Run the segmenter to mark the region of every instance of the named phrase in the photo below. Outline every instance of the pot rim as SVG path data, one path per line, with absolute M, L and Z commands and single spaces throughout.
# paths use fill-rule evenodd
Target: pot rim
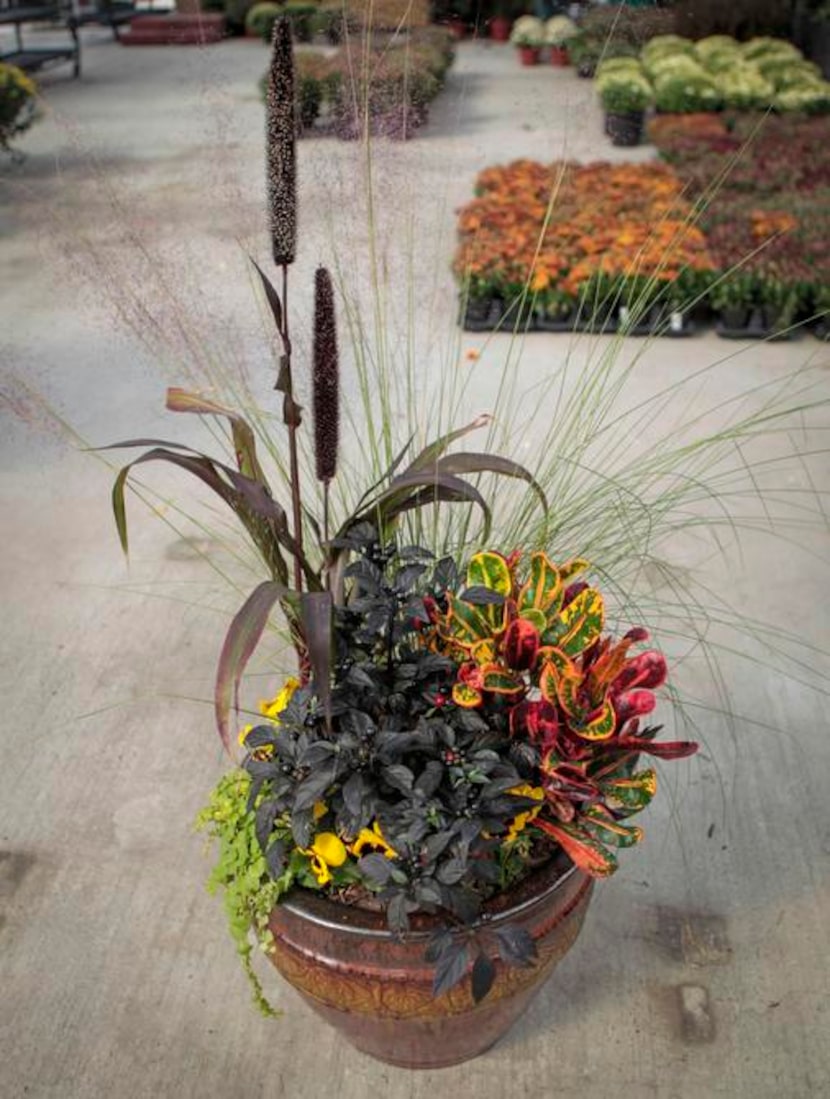
M 446 926 L 446 921 L 438 915 L 415 914 L 416 928 L 402 934 L 391 931 L 385 924 L 385 912 L 359 908 L 353 905 L 345 905 L 301 887 L 294 887 L 285 899 L 276 906 L 275 912 L 282 909 L 317 926 L 347 934 L 379 939 L 403 939 L 407 941 L 427 941 L 438 928 Z M 463 930 L 473 931 L 485 926 L 497 925 L 515 919 L 540 902 L 568 885 L 574 877 L 586 876 L 565 856 L 556 855 L 547 863 L 522 881 L 511 891 L 492 898 L 485 904 L 483 913 L 471 925 L 464 925 Z M 514 904 L 507 906 L 503 903 L 511 896 L 519 897 Z M 382 919 L 384 926 L 378 926 Z

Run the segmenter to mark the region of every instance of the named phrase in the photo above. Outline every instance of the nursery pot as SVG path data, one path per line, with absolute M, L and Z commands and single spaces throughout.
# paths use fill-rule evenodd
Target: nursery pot
M 491 40 L 499 42 L 508 42 L 511 28 L 511 22 L 508 18 L 501 16 L 494 16 L 489 23 L 489 33 Z
M 512 890 L 485 905 L 487 930 L 509 925 L 524 927 L 536 943 L 539 958 L 531 968 L 507 967 L 496 956 L 495 948 L 485 939 L 481 944 L 495 961 L 496 979 L 487 997 L 476 1006 L 472 998 L 469 977 L 437 998 L 431 994 L 434 966 L 424 960 L 425 949 L 431 933 L 444 923 L 434 916 L 415 916 L 409 933 L 398 939 L 388 930 L 384 913 L 339 904 L 311 891 L 295 889 L 271 914 L 269 925 L 275 940 L 270 956 L 275 966 L 317 1014 L 333 1025 L 353 1046 L 381 1061 L 408 1068 L 438 1068 L 472 1059 L 493 1045 L 520 1016 L 579 934 L 594 882 L 564 857 L 551 861 Z
M 644 111 L 622 113 L 608 112 L 606 116 L 606 130 L 615 146 L 623 146 L 628 147 L 638 145 L 641 141 L 644 119 Z
M 459 40 L 464 39 L 467 35 L 467 25 L 463 20 L 457 19 L 450 19 L 446 24 L 455 39 Z
M 552 65 L 559 67 L 568 66 L 570 62 L 567 48 L 566 46 L 550 46 L 550 61 Z
M 521 64 L 525 66 L 538 65 L 541 51 L 539 47 L 531 46 L 519 46 L 518 51 Z

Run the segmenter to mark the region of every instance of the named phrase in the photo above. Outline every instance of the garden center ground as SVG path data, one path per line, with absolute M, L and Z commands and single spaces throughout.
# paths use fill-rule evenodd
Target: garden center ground
M 765 726 L 700 710 L 704 755 L 666 775 L 668 794 L 645 818 L 646 841 L 598 891 L 582 937 L 520 1024 L 484 1058 L 455 1069 L 415 1074 L 372 1063 L 315 1020 L 293 992 L 265 971 L 268 992 L 286 1013 L 274 1022 L 255 1014 L 217 902 L 203 893 L 207 861 L 189 825 L 222 767 L 210 706 L 181 699 L 207 699 L 227 599 L 215 596 L 211 573 L 189 543 L 133 508 L 131 566 L 123 564 L 109 513 L 110 470 L 66 445 L 53 428 L 20 423 L 34 410 L 17 382 L 4 380 L 2 643 L 5 719 L 0 748 L 0 986 L 3 990 L 0 1091 L 11 1099 L 323 1097 L 336 1087 L 342 1099 L 439 1095 L 601 1097 L 611 1089 L 661 1099 L 809 1097 L 830 1094 L 828 991 L 830 972 L 830 815 L 825 788 L 830 762 L 826 709 L 815 671 L 782 681 L 760 666 L 723 658 L 733 708 Z M 28 158 L 19 168 L 2 163 L 0 222 L 4 232 L 2 366 L 48 398 L 85 439 L 97 444 L 137 435 L 199 439 L 197 425 L 163 416 L 163 386 L 182 381 L 194 359 L 247 365 L 262 401 L 270 399 L 263 322 L 246 271 L 245 252 L 266 258 L 262 156 L 263 116 L 255 85 L 267 62 L 261 44 L 239 40 L 206 49 L 122 49 L 104 33 L 86 31 L 83 80 L 71 81 L 58 69 L 43 80 L 50 112 L 20 144 Z M 488 408 L 510 338 L 458 335 L 450 270 L 455 215 L 481 167 L 517 157 L 643 160 L 653 151 L 611 148 L 589 83 L 562 69 L 520 69 L 510 49 L 465 43 L 427 126 L 412 143 L 377 145 L 378 258 L 393 313 L 406 314 L 407 254 L 415 258 L 415 340 L 425 385 L 440 369 L 470 372 L 473 415 Z M 742 551 L 708 563 L 710 582 L 755 617 L 784 625 L 827 653 L 827 531 L 801 531 L 797 544 L 747 539 Z M 718 361 L 688 398 L 709 409 L 798 367 L 815 367 L 828 397 L 829 347 L 808 336 L 791 343 L 729 343 L 707 333 L 684 341 L 627 342 L 622 355 L 643 351 L 629 400 Z M 300 145 L 301 234 L 293 303 L 306 316 L 312 269 L 337 247 L 361 293 L 367 288 L 365 224 L 353 210 L 361 147 L 316 137 Z M 534 333 L 521 348 L 520 368 L 529 388 L 570 354 L 577 360 L 597 349 L 597 340 Z M 173 343 L 164 360 L 114 320 L 134 315 L 146 294 Z M 788 486 L 826 488 L 830 469 L 822 455 L 788 474 Z M 684 687 L 705 698 L 703 664 L 688 660 Z M 183 482 L 159 471 L 147 480 L 172 491 Z M 823 445 L 804 428 L 801 450 Z M 826 656 L 814 652 L 810 661 L 827 675 Z M 307 347 L 308 331 L 297 323 L 297 345 Z

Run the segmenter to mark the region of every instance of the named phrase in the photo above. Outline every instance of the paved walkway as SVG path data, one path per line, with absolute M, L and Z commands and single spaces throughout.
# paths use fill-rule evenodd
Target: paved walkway
M 267 59 L 257 43 L 237 41 L 213 48 L 125 50 L 94 30 L 85 33 L 85 79 L 46 76 L 47 117 L 25 138 L 23 167 L 1 166 L 0 225 L 4 233 L 0 356 L 7 371 L 2 446 L 4 727 L 0 741 L 0 1094 L 11 1099 L 320 1099 L 335 1088 L 342 1099 L 552 1095 L 593 1099 L 618 1091 L 635 1099 L 805 1099 L 830 1093 L 827 1041 L 830 879 L 829 740 L 818 671 L 795 663 L 789 680 L 723 651 L 716 670 L 730 686 L 732 709 L 755 720 L 725 719 L 699 654 L 691 652 L 676 673 L 701 706 L 695 713 L 706 744 L 701 758 L 667 772 L 664 797 L 645 820 L 646 842 L 598 892 L 583 937 L 521 1023 L 489 1055 L 460 1068 L 416 1075 L 375 1064 L 348 1048 L 266 972 L 269 992 L 286 1013 L 277 1023 L 255 1015 L 219 907 L 202 889 L 208 863 L 189 824 L 222 767 L 207 699 L 224 613 L 235 601 L 198 552 L 246 588 L 251 579 L 206 536 L 169 508 L 153 523 L 134 504 L 132 565 L 123 565 L 109 516 L 110 471 L 66 443 L 20 382 L 43 394 L 88 441 L 99 443 L 140 434 L 199 439 L 198 426 L 160 413 L 166 383 L 211 385 L 219 368 L 241 371 L 251 392 L 268 401 L 271 367 L 243 253 L 268 256 L 263 230 L 262 111 L 254 87 Z M 590 85 L 559 69 L 521 70 L 508 47 L 465 46 L 428 128 L 413 143 L 376 148 L 377 272 L 388 312 L 385 354 L 405 358 L 408 332 L 422 390 L 463 372 L 470 416 L 492 405 L 509 340 L 458 336 L 450 273 L 454 208 L 466 199 L 480 167 L 518 156 L 631 157 L 606 145 Z M 623 400 L 632 402 L 716 362 L 681 399 L 690 408 L 716 409 L 738 394 L 813 365 L 826 397 L 828 350 L 809 338 L 790 345 L 731 345 L 707 336 L 677 343 L 627 341 L 619 362 L 640 358 Z M 826 650 L 827 534 L 811 527 L 789 543 L 749 538 L 701 573 L 743 607 Z M 301 146 L 302 232 L 294 305 L 307 308 L 313 267 L 336 256 L 352 293 L 369 300 L 361 148 L 314 139 Z M 609 343 L 538 334 L 526 339 L 516 370 L 529 392 L 563 362 L 601 353 Z M 827 459 L 818 454 L 768 487 L 772 503 L 785 490 L 828 485 Z M 183 482 L 158 470 L 152 486 L 175 493 Z M 821 442 L 800 423 L 792 427 L 803 450 Z M 683 543 L 683 565 L 701 570 L 700 555 Z M 296 324 L 300 355 L 308 346 L 308 326 Z M 826 673 L 826 659 L 814 650 L 806 663 Z M 652 430 L 672 424 L 669 408 Z

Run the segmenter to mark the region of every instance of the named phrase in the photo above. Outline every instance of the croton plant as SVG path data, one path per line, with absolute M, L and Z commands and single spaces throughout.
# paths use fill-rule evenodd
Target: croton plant
M 258 454 L 254 430 L 242 415 L 204 396 L 173 389 L 167 407 L 227 423 L 234 459 L 220 460 L 176 443 L 137 438 L 117 445 L 149 448 L 119 473 L 112 501 L 123 546 L 127 548 L 125 489 L 134 466 L 162 460 L 197 478 L 234 511 L 261 558 L 265 576 L 233 618 L 220 656 L 215 699 L 219 733 L 233 757 L 232 715 L 243 672 L 273 612 L 281 607 L 298 670 L 239 732 L 242 757 L 220 781 L 199 819 L 220 845 L 212 883 L 223 890 L 232 932 L 262 1005 L 266 1006 L 250 964 L 250 931 L 268 948 L 268 913 L 293 888 L 321 890 L 341 903 L 383 907 L 393 933 L 405 934 L 416 911 L 443 915 L 443 926 L 429 947 L 438 994 L 472 972 L 474 998 L 485 996 L 496 974 L 479 917 L 488 898 L 508 890 L 542 863 L 565 856 L 592 876 L 606 876 L 616 868 L 616 849 L 638 842 L 642 832 L 627 819 L 648 804 L 656 789 L 655 773 L 640 757 L 679 758 L 696 750 L 692 742 L 656 742 L 657 726 L 642 724 L 667 673 L 661 654 L 639 648 L 648 636 L 639 628 L 616 640 L 604 632 L 604 597 L 584 579 L 589 565 L 578 558 L 557 565 L 544 550 L 484 549 L 462 560 L 470 540 L 444 556 L 415 543 L 420 509 L 427 507 L 432 531 L 435 509 L 447 506 L 476 510 L 482 520 L 479 545 L 490 547 L 492 509 L 470 477 L 485 474 L 514 480 L 546 511 L 549 501 L 529 470 L 504 456 L 453 448 L 488 417 L 449 431 L 411 455 L 411 439 L 345 517 L 329 515 L 329 489 L 337 474 L 339 391 L 334 284 L 324 268 L 315 275 L 312 370 L 315 474 L 322 486 L 323 513 L 316 518 L 302 493 L 298 440 L 305 416 L 295 397 L 285 287 L 296 249 L 295 141 L 290 30 L 278 20 L 269 90 L 269 180 L 274 258 L 282 273 L 282 291 L 258 268 L 280 347 L 277 375 L 288 451 L 283 486 L 289 496 L 283 506 Z M 510 926 L 493 933 L 504 962 L 529 965 L 535 948 L 526 932 Z

